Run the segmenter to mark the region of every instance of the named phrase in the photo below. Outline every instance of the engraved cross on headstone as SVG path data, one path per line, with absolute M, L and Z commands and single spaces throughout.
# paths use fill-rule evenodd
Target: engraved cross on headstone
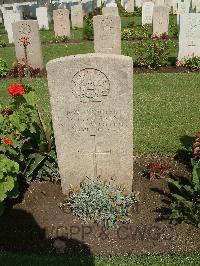
M 94 150 L 90 153 L 82 153 L 82 152 L 78 150 L 79 153 L 81 153 L 81 155 L 92 155 L 93 157 L 93 163 L 94 175 L 95 177 L 98 176 L 98 164 L 97 155 L 106 155 L 111 154 L 111 150 L 103 151 L 98 151 L 96 143 L 96 135 L 91 135 L 89 136 L 93 138 L 93 142 Z

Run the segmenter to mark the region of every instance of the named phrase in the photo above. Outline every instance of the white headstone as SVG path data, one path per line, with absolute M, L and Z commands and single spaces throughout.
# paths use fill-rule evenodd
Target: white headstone
M 186 2 L 178 2 L 178 6 L 177 17 L 177 24 L 179 24 L 180 14 L 189 13 L 189 7 L 188 2 L 184 1 Z
M 83 179 L 87 177 L 100 176 L 107 179 L 114 178 L 117 185 L 125 185 L 128 191 L 132 191 L 133 168 L 133 161 L 132 157 L 133 151 L 133 65 L 132 58 L 124 56 L 111 54 L 94 54 L 76 55 L 60 58 L 50 61 L 47 65 L 47 70 L 48 84 L 52 110 L 52 116 L 59 170 L 61 179 L 62 190 L 64 194 L 68 194 L 70 187 L 77 187 Z
M 39 29 L 43 29 L 48 30 L 49 28 L 48 10 L 47 7 L 38 7 L 40 8 L 36 8 L 36 14 L 39 27 Z
M 9 43 L 13 43 L 14 42 L 13 35 L 12 27 L 12 23 L 22 20 L 22 13 L 20 12 L 14 12 L 13 10 L 9 10 L 5 9 L 3 11 L 4 24 L 6 32 L 7 30 Z
M 186 14 L 181 14 L 180 17 L 180 25 L 179 44 L 179 51 L 178 58 L 179 60 L 183 60 L 184 58 L 188 58 L 194 56 L 200 56 L 200 14 L 190 13 Z
M 83 28 L 83 14 L 82 5 L 80 4 L 76 5 L 75 5 L 71 7 L 71 16 L 72 28 Z
M 142 25 L 148 24 L 152 24 L 153 13 L 154 3 L 152 2 L 145 2 L 142 6 Z

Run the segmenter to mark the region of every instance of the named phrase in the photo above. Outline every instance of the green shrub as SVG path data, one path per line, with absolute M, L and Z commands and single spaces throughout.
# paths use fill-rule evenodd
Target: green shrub
M 10 198 L 15 198 L 19 195 L 18 188 L 17 175 L 19 171 L 19 164 L 9 159 L 6 155 L 2 154 L 0 154 L 0 170 L 1 168 L 0 175 L 0 216 L 3 212 L 4 208 L 4 203 L 5 199 Z
M 6 42 L 0 37 L 0 46 L 1 48 L 6 46 Z
M 91 16 L 89 16 L 85 18 L 85 21 L 83 31 L 83 38 L 87 40 L 93 40 L 94 38 L 93 22 L 93 20 Z
M 3 77 L 7 75 L 8 71 L 8 67 L 6 61 L 4 61 L 1 57 L 0 60 L 0 77 Z
M 182 60 L 184 61 L 180 64 L 184 67 L 185 67 L 189 68 L 192 71 L 196 71 L 200 70 L 200 57 L 198 56 L 192 56 L 192 57 Z
M 149 39 L 144 39 L 144 40 L 137 43 L 135 47 L 135 54 L 136 58 L 134 62 L 135 67 L 136 66 L 140 66 L 151 69 L 157 69 L 162 66 L 164 66 L 168 64 L 168 58 L 172 48 L 174 45 L 174 43 L 168 39 L 168 36 L 164 35 L 159 38 L 155 36 L 153 38 Z
M 106 228 L 114 226 L 116 222 L 120 221 L 124 222 L 128 221 L 128 213 L 133 206 L 136 201 L 135 195 L 131 194 L 125 195 L 125 190 L 122 189 L 113 184 L 111 181 L 104 181 L 99 177 L 95 177 L 91 178 L 88 178 L 81 182 L 80 188 L 76 188 L 71 190 L 69 200 L 68 198 L 68 203 L 73 212 L 73 214 L 78 216 L 86 222 L 92 222 L 101 223 L 103 222 Z
M 172 196 L 174 199 L 170 206 L 171 212 L 171 220 L 175 223 L 179 223 L 183 222 L 192 224 L 196 226 L 200 227 L 200 131 L 196 135 L 195 141 L 193 145 L 193 152 L 194 156 L 191 160 L 192 166 L 193 167 L 192 174 L 192 181 L 186 184 L 180 181 L 181 180 L 168 179 L 168 182 L 176 189 L 176 193 L 173 193 Z
M 179 33 L 179 30 L 177 25 L 175 24 L 171 24 L 169 27 L 169 35 L 172 37 L 178 37 Z
M 122 31 L 121 36 L 122 40 L 126 40 L 141 39 L 148 38 L 150 34 L 149 33 L 149 26 L 146 26 L 145 24 L 145 26 L 133 28 L 127 28 Z
M 12 97 L 12 101 L 8 106 L 0 105 L 0 155 L 8 162 L 5 167 L 10 165 L 14 165 L 17 167 L 12 168 L 14 172 L 13 176 L 13 180 L 17 181 L 15 177 L 17 175 L 23 178 L 28 182 L 35 178 L 57 178 L 58 174 L 55 149 L 51 125 L 46 126 L 42 118 L 41 112 L 40 112 L 35 100 L 35 92 L 29 85 L 13 84 L 8 88 L 8 94 Z M 1 180 L 3 186 L 8 186 L 6 182 L 9 176 Z M 2 172 L 6 175 L 10 171 L 9 168 Z
M 171 220 L 175 223 L 182 223 L 180 222 L 190 223 L 196 226 L 200 227 L 200 161 L 196 161 L 194 164 L 193 162 L 192 180 L 189 184 L 185 184 L 180 181 L 179 181 L 172 179 L 168 179 L 168 182 L 174 186 L 177 189 L 177 193 L 173 193 L 172 195 L 174 199 L 174 203 L 173 201 L 170 206 L 171 212 Z

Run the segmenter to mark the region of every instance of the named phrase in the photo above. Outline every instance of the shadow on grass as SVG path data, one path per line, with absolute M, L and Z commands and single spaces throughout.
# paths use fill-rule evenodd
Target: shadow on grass
M 47 255 L 50 257 L 58 257 L 66 256 L 66 265 L 94 265 L 90 250 L 90 248 L 84 243 L 75 239 L 64 237 L 60 237 L 59 234 L 58 228 L 54 228 L 54 232 L 47 232 L 46 228 L 42 228 L 38 225 L 33 216 L 29 213 L 25 211 L 15 209 L 11 209 L 6 211 L 0 218 L 0 247 L 1 255 L 2 257 L 2 252 L 6 254 L 18 255 L 22 254 L 31 255 L 37 255 L 37 259 L 42 255 Z M 3 265 L 9 265 L 8 263 Z

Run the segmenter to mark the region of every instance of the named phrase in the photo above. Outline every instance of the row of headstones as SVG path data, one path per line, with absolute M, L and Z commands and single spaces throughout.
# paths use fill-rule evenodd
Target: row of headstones
M 22 13 L 18 10 L 3 10 L 4 26 L 8 34 L 8 37 L 9 43 L 13 43 L 14 39 L 13 38 L 12 24 L 15 22 L 22 20 Z M 83 26 L 83 16 L 82 7 L 80 4 L 71 7 L 71 17 L 72 27 L 75 28 L 82 28 Z M 48 11 L 47 7 L 38 7 L 40 8 L 36 8 L 37 21 L 39 26 L 39 29 L 43 29 L 48 30 L 49 28 L 49 20 Z M 63 24 L 64 25 L 62 26 L 67 28 L 67 32 L 66 36 L 69 36 L 70 28 L 69 15 L 69 11 L 63 9 L 63 14 L 65 13 L 66 14 L 67 13 L 66 17 L 66 21 L 67 25 Z M 63 15 L 55 10 L 54 11 L 54 20 L 55 20 L 59 19 L 60 15 L 62 17 Z
M 107 12 L 105 15 L 93 16 L 94 38 L 94 49 L 96 53 L 113 54 L 121 54 L 121 20 L 119 15 L 110 15 L 108 12 L 110 8 L 106 8 Z M 37 21 L 31 20 L 26 20 L 13 23 L 13 32 L 16 54 L 17 59 L 21 60 L 25 57 L 24 44 L 19 40 L 27 39 L 29 44 L 28 44 L 26 53 L 28 57 L 28 64 L 34 68 L 43 68 L 43 64 L 40 39 L 38 25 Z M 200 14 L 189 13 L 187 14 L 181 14 L 179 42 L 179 54 L 178 58 L 181 59 L 195 55 L 200 56 Z M 157 33 L 161 34 L 167 32 L 168 28 L 168 22 L 169 16 L 164 7 L 158 5 L 154 10 L 153 22 L 154 30 Z M 54 16 L 54 23 L 56 34 L 59 36 L 65 36 L 69 31 L 69 12 L 66 10 L 56 10 Z M 66 26 L 68 20 L 68 29 Z
M 190 2 L 193 0 L 186 0 L 182 2 L 180 1 L 182 0 L 165 0 L 165 2 L 161 0 L 156 1 L 148 1 L 144 0 L 142 1 L 147 1 L 142 4 L 142 25 L 149 24 L 153 23 L 152 22 L 154 10 L 156 6 L 161 6 L 166 9 L 168 9 L 168 13 L 173 7 L 173 13 L 176 14 L 177 14 L 177 24 L 179 24 L 179 22 L 180 14 L 187 13 L 191 12 L 190 11 L 190 7 L 192 7 L 193 11 L 193 13 L 195 8 L 197 13 L 200 12 L 200 1 L 198 2 Z

